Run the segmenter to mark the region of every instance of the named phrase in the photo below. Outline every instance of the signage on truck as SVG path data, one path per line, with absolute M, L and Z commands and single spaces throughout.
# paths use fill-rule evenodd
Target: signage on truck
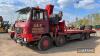
M 44 31 L 44 27 L 43 29 L 42 24 L 33 24 L 32 29 L 32 33 L 43 33 Z

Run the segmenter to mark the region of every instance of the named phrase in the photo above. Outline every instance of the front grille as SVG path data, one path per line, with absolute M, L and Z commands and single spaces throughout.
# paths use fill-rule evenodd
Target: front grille
M 15 27 L 15 31 L 17 34 L 21 34 L 23 31 L 23 29 L 19 27 L 17 27 L 16 29 Z

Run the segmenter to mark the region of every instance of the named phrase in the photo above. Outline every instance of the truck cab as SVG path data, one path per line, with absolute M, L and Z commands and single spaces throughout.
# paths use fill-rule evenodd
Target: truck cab
M 30 7 L 32 8 L 28 7 L 23 9 L 17 11 L 17 12 L 19 15 L 18 19 L 15 23 L 15 33 L 18 37 L 19 36 L 23 38 L 26 38 L 27 36 L 27 41 L 31 42 L 31 41 L 40 39 L 36 37 L 40 37 L 40 35 L 45 34 L 49 32 L 49 24 L 47 12 L 46 10 L 32 7 Z

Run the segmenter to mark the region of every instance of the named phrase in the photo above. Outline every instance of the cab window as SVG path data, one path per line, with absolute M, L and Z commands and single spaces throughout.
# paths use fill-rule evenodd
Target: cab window
M 44 11 L 37 10 L 33 10 L 33 14 L 32 17 L 33 15 L 32 19 L 35 20 L 46 20 L 47 18 L 47 13 Z

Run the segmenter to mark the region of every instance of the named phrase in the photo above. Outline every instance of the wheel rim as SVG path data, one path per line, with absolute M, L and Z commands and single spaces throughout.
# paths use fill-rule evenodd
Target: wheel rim
M 47 39 L 43 41 L 43 46 L 44 48 L 48 48 L 49 44 L 49 43 L 48 39 Z

